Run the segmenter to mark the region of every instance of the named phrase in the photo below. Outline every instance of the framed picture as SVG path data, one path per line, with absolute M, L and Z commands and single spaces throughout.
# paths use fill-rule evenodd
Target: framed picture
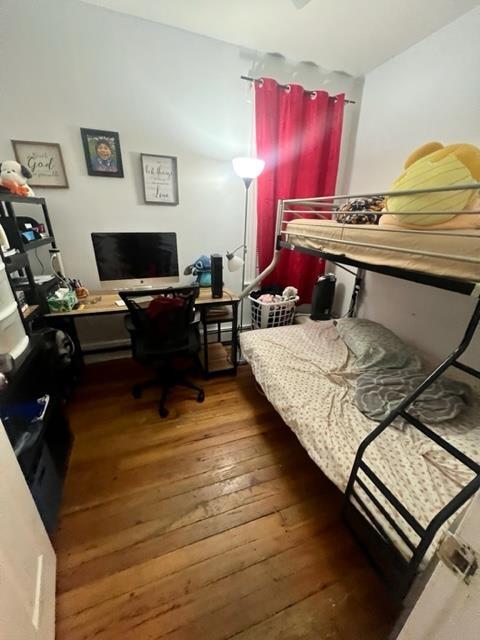
M 93 129 L 81 128 L 81 133 L 88 174 L 93 176 L 124 178 L 120 145 L 119 134 L 115 132 Z
M 177 157 L 159 155 L 141 154 L 141 161 L 145 203 L 174 206 L 179 204 L 177 165 Z
M 60 145 L 55 143 L 15 140 L 11 140 L 16 160 L 30 170 L 32 174 L 32 178 L 28 180 L 29 185 L 36 187 L 69 188 L 68 182 L 62 155 Z

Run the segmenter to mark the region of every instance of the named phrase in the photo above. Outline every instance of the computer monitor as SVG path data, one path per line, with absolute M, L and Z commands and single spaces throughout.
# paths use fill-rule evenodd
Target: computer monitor
M 134 287 L 150 286 L 155 287 L 171 283 L 177 283 L 179 278 L 176 234 L 171 232 L 120 232 L 116 233 L 91 233 L 99 278 L 103 287 L 117 289 L 126 289 Z

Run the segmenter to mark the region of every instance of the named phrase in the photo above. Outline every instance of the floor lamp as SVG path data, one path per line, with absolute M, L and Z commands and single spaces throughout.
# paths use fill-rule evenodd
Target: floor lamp
M 245 188 L 244 224 L 243 243 L 233 251 L 227 253 L 227 267 L 230 272 L 236 271 L 242 266 L 242 283 L 241 290 L 243 291 L 245 287 L 245 272 L 246 266 L 247 244 L 248 198 L 250 185 L 262 172 L 265 166 L 265 161 L 254 157 L 240 157 L 232 159 L 233 168 L 236 174 L 244 181 Z M 240 328 L 242 327 L 243 321 L 243 306 L 244 300 L 242 296 L 240 307 Z M 241 249 L 243 249 L 243 253 L 242 258 L 234 254 Z

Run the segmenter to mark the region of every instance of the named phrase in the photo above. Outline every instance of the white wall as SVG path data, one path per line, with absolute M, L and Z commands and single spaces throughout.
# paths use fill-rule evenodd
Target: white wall
M 14 0 L 8 0 L 2 35 L 4 50 L 21 74 L 13 79 L 3 56 L 1 85 L 9 84 L 0 105 L 1 130 L 0 157 L 12 157 L 10 138 L 55 141 L 61 144 L 70 184 L 66 190 L 37 189 L 38 193 L 47 197 L 57 238 L 67 271 L 80 277 L 94 289 L 99 284 L 90 236 L 91 231 L 157 230 L 178 232 L 179 266 L 184 267 L 202 252 L 221 252 L 237 242 L 242 230 L 242 185 L 230 168 L 230 158 L 248 151 L 250 139 L 250 118 L 239 76 L 246 68 L 234 47 L 174 29 L 68 0 L 22 1 L 22 12 Z M 178 156 L 180 203 L 178 207 L 146 206 L 143 202 L 139 156 L 140 152 Z M 125 179 L 88 177 L 80 137 L 80 126 L 119 131 L 125 170 Z
M 201 253 L 221 252 L 236 247 L 241 242 L 243 226 L 243 185 L 231 170 L 231 158 L 249 152 L 251 140 L 252 100 L 250 84 L 240 80 L 240 74 L 263 73 L 285 81 L 305 81 L 309 88 L 325 88 L 331 92 L 345 91 L 354 99 L 360 100 L 361 83 L 344 74 L 324 72 L 315 65 L 292 64 L 278 56 L 261 56 L 215 40 L 71 0 L 22 0 L 20 11 L 16 0 L 2 0 L 0 7 L 0 123 L 0 159 L 12 158 L 10 139 L 50 141 L 61 143 L 70 189 L 37 189 L 38 194 L 47 197 L 57 241 L 68 273 L 81 278 L 93 290 L 99 286 L 90 235 L 94 231 L 173 231 L 177 232 L 180 271 Z M 145 206 L 141 190 L 140 152 L 178 156 L 180 203 L 178 207 Z M 125 171 L 124 180 L 87 176 L 80 135 L 80 127 L 119 131 Z M 359 105 L 351 107 L 346 122 L 344 164 L 348 164 Z M 224 271 L 226 285 L 239 290 L 241 274 Z
M 438 140 L 444 143 L 469 142 L 480 146 L 480 45 L 480 9 L 477 8 L 366 75 L 363 95 L 350 192 L 364 192 L 387 189 L 402 169 L 404 160 L 411 151 L 426 141 Z M 366 286 L 366 293 L 359 314 L 382 322 L 403 337 L 433 356 L 445 355 L 462 334 L 466 320 L 473 308 L 475 301 L 467 297 L 391 278 L 370 274 Z M 476 344 L 466 360 L 478 366 L 480 362 L 480 341 L 477 336 Z

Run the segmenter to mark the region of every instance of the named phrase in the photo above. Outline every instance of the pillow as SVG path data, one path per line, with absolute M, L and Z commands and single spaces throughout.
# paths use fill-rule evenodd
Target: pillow
M 379 225 L 382 227 L 392 227 L 396 229 L 403 229 L 424 230 L 428 231 L 437 230 L 448 230 L 475 229 L 480 228 L 480 213 L 464 213 L 456 215 L 454 218 L 442 223 L 432 224 L 427 227 L 424 225 L 419 225 L 404 223 L 400 225 L 394 220 L 394 216 L 388 215 L 384 215 L 380 218 Z
M 405 344 L 401 339 L 388 329 L 380 324 L 366 319 L 350 318 L 344 318 L 337 321 L 337 331 L 343 340 L 356 357 L 356 365 L 359 370 L 380 369 L 408 369 L 414 371 L 420 370 L 422 365 L 419 357 L 413 349 Z

